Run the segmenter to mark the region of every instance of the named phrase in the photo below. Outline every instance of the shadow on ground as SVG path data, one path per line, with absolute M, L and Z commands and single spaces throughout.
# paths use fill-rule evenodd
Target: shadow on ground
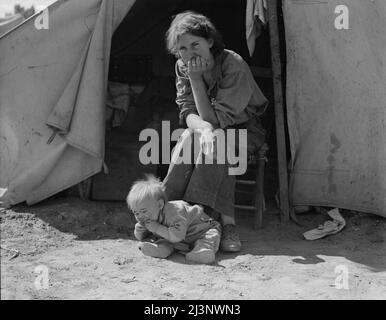
M 70 233 L 76 236 L 76 240 L 90 240 L 113 239 L 134 239 L 133 234 L 135 221 L 130 215 L 124 202 L 111 202 L 85 201 L 75 197 L 60 197 L 58 198 L 52 198 L 30 207 L 23 204 L 13 207 L 12 210 L 17 213 L 31 213 L 51 226 L 64 233 Z
M 343 257 L 349 260 L 369 267 L 375 272 L 386 271 L 386 259 L 385 255 L 386 245 L 386 219 L 375 215 L 360 213 L 350 213 L 343 211 L 342 214 L 346 221 L 346 226 L 341 232 L 318 240 L 310 241 L 305 240 L 302 235 L 304 232 L 314 228 L 325 221 L 332 219 L 326 214 L 317 213 L 312 211 L 306 214 L 298 215 L 298 219 L 301 224 L 301 227 L 292 222 L 286 223 L 281 223 L 278 214 L 266 213 L 263 229 L 256 231 L 251 229 L 250 222 L 252 217 L 247 215 L 239 216 L 238 223 L 243 243 L 243 254 L 250 254 L 255 256 L 276 255 L 292 256 L 292 262 L 300 264 L 316 264 L 325 262 L 322 256 L 336 256 Z M 221 259 L 234 258 L 236 254 L 222 254 Z
M 386 219 L 374 215 L 358 213 L 341 212 L 346 221 L 346 226 L 340 233 L 321 239 L 313 241 L 306 241 L 301 235 L 306 231 L 312 229 L 330 218 L 326 215 L 314 212 L 298 215 L 301 226 L 291 222 L 281 223 L 278 212 L 272 204 L 264 215 L 263 229 L 253 230 L 251 226 L 252 217 L 250 213 L 237 212 L 237 220 L 243 247 L 242 253 L 234 254 L 219 253 L 219 259 L 233 259 L 239 255 L 252 255 L 257 256 L 276 255 L 292 256 L 292 263 L 303 264 L 316 264 L 324 262 L 323 256 L 338 256 L 369 267 L 375 272 L 386 271 L 385 249 Z M 124 202 L 106 202 L 84 201 L 77 198 L 63 197 L 48 200 L 31 207 L 23 205 L 16 206 L 12 210 L 13 215 L 31 214 L 61 232 L 75 235 L 75 240 L 84 241 L 110 239 L 129 239 L 134 240 L 133 233 L 135 221 L 128 211 Z M 184 257 L 178 253 L 169 258 L 177 263 L 186 263 Z

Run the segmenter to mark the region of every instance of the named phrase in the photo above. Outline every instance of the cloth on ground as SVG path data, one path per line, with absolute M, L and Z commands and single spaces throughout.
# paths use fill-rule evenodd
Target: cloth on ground
M 333 209 L 327 212 L 328 214 L 333 220 L 329 220 L 318 226 L 319 227 L 308 231 L 303 234 L 306 240 L 314 240 L 322 238 L 326 236 L 334 234 L 342 230 L 346 224 L 344 219 L 341 215 L 338 208 Z

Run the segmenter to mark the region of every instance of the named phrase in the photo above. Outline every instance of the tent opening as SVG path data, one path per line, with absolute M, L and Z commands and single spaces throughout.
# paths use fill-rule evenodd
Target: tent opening
M 92 177 L 91 198 L 95 200 L 124 200 L 130 186 L 136 179 L 143 177 L 144 173 L 152 173 L 163 179 L 167 172 L 168 164 L 162 162 L 162 152 L 170 152 L 177 142 L 171 141 L 169 150 L 163 150 L 162 140 L 169 138 L 171 132 L 179 127 L 178 120 L 179 111 L 175 102 L 175 58 L 167 52 L 165 44 L 165 34 L 174 15 L 185 10 L 192 10 L 208 16 L 222 34 L 227 49 L 237 52 L 250 65 L 256 81 L 270 103 L 262 120 L 267 131 L 267 141 L 270 148 L 269 155 L 269 162 L 266 168 L 265 191 L 267 201 L 272 203 L 278 186 L 277 171 L 277 159 L 271 59 L 270 41 L 268 24 L 262 26 L 255 40 L 255 49 L 251 55 L 247 42 L 246 31 L 247 0 L 205 0 L 193 1 L 169 0 L 163 1 L 148 0 L 136 2 L 113 35 L 111 47 L 108 88 L 106 106 L 105 162 L 108 168 L 108 174 L 102 172 Z M 139 160 L 139 151 L 146 141 L 139 141 L 140 131 L 150 127 L 159 133 L 160 141 L 159 164 L 142 164 Z M 278 4 L 281 33 L 280 37 L 284 37 L 284 26 L 282 22 L 281 3 Z M 285 51 L 283 38 L 281 51 Z

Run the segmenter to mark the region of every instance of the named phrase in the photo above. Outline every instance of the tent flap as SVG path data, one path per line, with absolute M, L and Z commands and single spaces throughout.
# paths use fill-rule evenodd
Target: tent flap
M 0 188 L 8 190 L 1 197 L 1 206 L 7 207 L 27 200 L 29 204 L 35 203 L 80 182 L 101 170 L 104 156 L 105 112 L 105 97 L 112 33 L 136 0 L 102 0 L 68 1 L 60 0 L 49 6 L 49 29 L 35 29 L 37 14 L 0 39 Z M 53 141 L 48 144 L 54 127 L 58 132 Z
M 283 9 L 285 23 L 287 47 L 287 96 L 288 124 L 291 144 L 292 164 L 290 183 L 292 204 L 338 207 L 386 216 L 386 47 L 386 2 L 382 0 L 366 1 L 359 0 L 341 1 L 332 0 L 312 2 L 285 0 Z M 335 13 L 335 8 L 343 4 L 348 8 L 348 29 L 336 29 L 335 20 L 340 15 Z

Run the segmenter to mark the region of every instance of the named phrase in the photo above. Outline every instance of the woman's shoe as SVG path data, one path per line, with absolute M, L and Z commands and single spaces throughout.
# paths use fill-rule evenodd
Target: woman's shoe
M 227 224 L 222 227 L 222 236 L 220 246 L 221 251 L 228 252 L 236 252 L 240 251 L 242 246 L 241 242 L 239 238 L 239 235 L 236 229 L 236 226 L 231 224 Z

